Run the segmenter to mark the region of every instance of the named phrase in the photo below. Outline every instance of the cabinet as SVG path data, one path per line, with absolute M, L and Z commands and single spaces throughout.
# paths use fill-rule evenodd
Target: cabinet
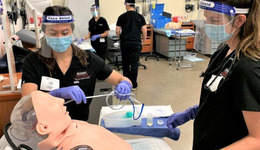
M 188 37 L 186 41 L 186 50 L 193 50 L 194 48 L 193 44 L 194 46 L 194 37 Z M 181 29 L 188 29 L 195 30 L 195 24 L 192 22 L 185 22 L 183 23 L 182 24 Z
M 10 122 L 10 117 L 13 109 L 16 104 L 20 99 L 21 97 L 21 93 L 15 92 L 13 93 L 8 93 L 0 94 L 0 138 L 3 134 L 3 128 L 4 128 L 6 124 Z M 1 82 L 0 83 L 0 92 L 5 92 L 9 90 L 11 89 L 4 89 L 3 86 L 5 85 L 9 85 L 10 83 L 8 79 Z M 17 80 L 19 80 L 21 77 L 22 73 L 16 73 Z M 3 77 L 9 78 L 9 74 L 1 74 L 5 76 Z
M 147 37 L 145 43 L 143 43 L 142 47 L 142 51 L 140 52 L 144 53 L 149 52 L 153 52 L 153 25 L 146 25 L 147 27 Z
M 156 48 L 156 52 L 164 56 L 168 57 L 169 61 L 172 58 L 180 55 L 181 56 L 185 56 L 186 48 L 186 38 L 182 38 L 176 37 L 177 38 L 172 37 L 168 37 L 160 32 L 156 32 L 155 34 Z

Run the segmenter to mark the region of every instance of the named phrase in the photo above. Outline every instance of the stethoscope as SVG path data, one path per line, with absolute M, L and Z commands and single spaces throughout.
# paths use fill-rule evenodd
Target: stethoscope
M 205 77 L 205 75 L 213 74 L 213 72 L 214 72 L 220 68 L 219 72 L 204 85 L 204 89 L 205 89 L 211 92 L 217 92 L 218 89 L 222 86 L 225 81 L 227 81 L 228 77 L 231 73 L 234 65 L 236 61 L 236 57 L 235 52 L 232 53 L 230 57 L 230 58 L 227 59 L 222 66 L 218 67 L 215 69 L 209 72 L 209 68 L 211 68 L 216 59 L 217 58 L 218 58 L 221 53 L 225 48 L 227 46 L 223 46 L 219 52 L 216 56 L 211 62 L 206 70 L 206 71 L 201 73 L 200 77 Z M 216 88 L 212 88 L 213 86 L 217 86 Z

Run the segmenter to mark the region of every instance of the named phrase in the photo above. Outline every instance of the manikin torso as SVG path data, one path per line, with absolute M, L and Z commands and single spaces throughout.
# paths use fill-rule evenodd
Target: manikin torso
M 71 120 L 70 116 L 69 116 L 65 106 L 63 106 L 65 100 L 58 98 L 56 98 L 47 93 L 39 91 L 35 91 L 31 93 L 34 108 L 36 115 L 38 121 L 36 127 L 38 134 L 48 137 L 39 143 L 38 142 L 38 147 L 42 150 L 50 150 L 56 148 L 59 150 L 69 150 L 82 145 L 88 146 L 95 150 L 132 150 L 131 146 L 125 141 L 116 135 L 102 127 L 97 125 L 93 125 L 83 121 L 75 120 Z
M 81 145 L 86 145 L 90 147 L 94 150 L 106 150 L 104 149 L 111 150 L 131 150 L 131 146 L 126 142 L 114 134 L 100 126 L 96 125 L 93 125 L 83 121 L 73 120 L 72 121 L 72 122 L 65 132 L 60 143 L 50 143 L 52 142 L 56 142 L 58 141 L 54 140 L 49 141 L 48 138 L 45 140 L 39 143 L 38 146 L 40 149 L 44 149 L 45 145 L 49 143 L 49 145 L 58 145 L 58 146 L 57 150 L 68 150 Z

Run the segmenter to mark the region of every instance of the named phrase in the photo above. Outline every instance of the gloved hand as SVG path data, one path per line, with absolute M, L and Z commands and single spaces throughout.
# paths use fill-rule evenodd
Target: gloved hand
M 193 106 L 184 111 L 173 114 L 168 118 L 167 123 L 167 127 L 173 132 L 177 126 L 181 125 L 185 123 L 190 120 L 195 118 L 199 107 L 200 106 L 196 105 L 194 106 Z
M 79 40 L 75 37 L 73 41 L 73 42 L 77 42 Z
M 101 34 L 97 34 L 99 35 L 94 35 L 91 37 L 91 41 L 95 41 L 96 39 L 101 37 Z
M 49 92 L 49 94 L 55 97 L 59 97 L 65 99 L 70 99 L 74 100 L 77 104 L 79 104 L 83 101 L 86 105 L 87 102 L 86 97 L 84 93 L 80 87 L 78 86 L 68 86 L 70 87 L 65 87 L 58 89 L 53 90 Z
M 116 98 L 120 100 L 120 101 L 123 100 L 124 100 L 130 97 L 130 92 L 131 94 L 132 87 L 131 83 L 125 80 L 121 81 L 115 88 L 115 90 Z
M 81 44 L 84 40 L 83 36 L 78 42 L 77 45 Z

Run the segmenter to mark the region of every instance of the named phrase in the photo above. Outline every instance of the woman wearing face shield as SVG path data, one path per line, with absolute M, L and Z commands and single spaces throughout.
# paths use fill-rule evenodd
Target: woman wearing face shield
M 258 18 L 260 18 L 260 1 L 256 0 L 213 0 L 211 1 L 200 1 L 201 18 L 204 18 L 204 26 L 198 24 L 198 27 L 205 29 L 206 36 L 213 42 L 224 42 L 225 44 L 214 53 L 206 70 L 202 75 L 204 78 L 202 86 L 199 108 L 194 123 L 194 135 L 193 150 L 214 150 L 218 149 L 225 150 L 260 150 L 260 60 L 260 43 L 259 35 L 260 23 Z
M 53 96 L 62 98 L 68 100 L 74 99 L 75 103 L 68 103 L 67 106 L 70 116 L 74 119 L 87 121 L 89 113 L 89 106 L 91 102 L 91 99 L 86 100 L 86 96 L 92 96 L 94 93 L 96 79 L 104 80 L 116 86 L 115 89 L 116 97 L 121 100 L 124 100 L 128 98 L 131 91 L 132 85 L 129 79 L 123 76 L 109 67 L 102 59 L 92 52 L 82 50 L 73 45 L 72 43 L 74 24 L 73 14 L 69 8 L 60 6 L 52 6 L 46 8 L 43 14 L 43 19 L 42 30 L 45 34 L 45 36 L 42 40 L 42 45 L 41 49 L 28 55 L 25 59 L 23 67 L 22 82 L 22 97 L 36 90 L 48 92 Z
M 91 39 L 91 43 L 92 47 L 96 50 L 96 54 L 104 60 L 105 60 L 106 53 L 107 49 L 107 43 L 106 38 L 110 29 L 105 18 L 100 16 L 100 11 L 98 6 L 94 4 L 94 5 L 91 6 L 91 10 L 93 17 L 89 22 L 89 29 L 88 27 L 89 32 L 88 33 L 84 39 L 85 40 L 89 38 Z
M 260 150 L 260 47 L 259 43 L 260 23 L 258 18 L 260 18 L 260 1 L 256 0 L 214 0 L 208 1 L 204 0 L 200 2 L 200 8 L 196 27 L 200 33 L 196 35 L 197 44 L 201 44 L 200 38 L 205 36 L 211 44 L 217 43 L 221 43 L 217 50 L 213 55 L 205 72 L 200 76 L 204 78 L 202 85 L 200 101 L 199 106 L 192 107 L 183 112 L 177 113 L 169 117 L 167 124 L 170 129 L 184 123 L 184 122 L 195 118 L 194 125 L 194 133 L 193 150 Z

